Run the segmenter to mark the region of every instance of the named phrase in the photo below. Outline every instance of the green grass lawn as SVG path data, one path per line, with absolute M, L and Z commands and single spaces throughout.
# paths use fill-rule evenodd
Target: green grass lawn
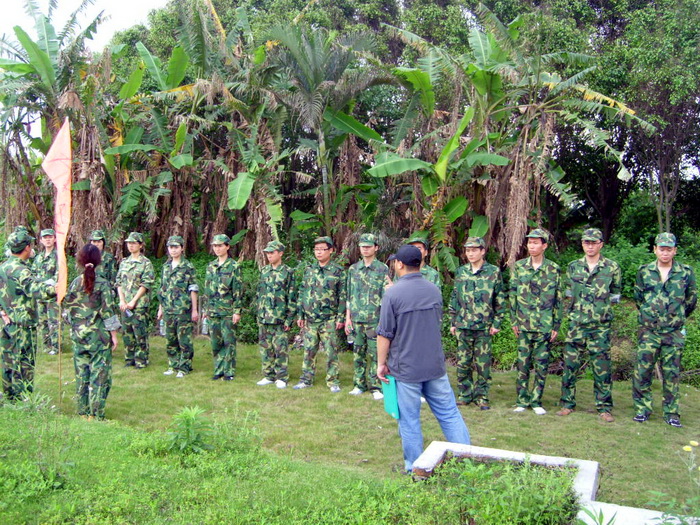
M 341 394 L 331 394 L 325 385 L 325 355 L 319 354 L 317 379 L 314 388 L 298 391 L 292 390 L 301 370 L 301 352 L 293 352 L 290 361 L 290 386 L 282 391 L 271 385 L 260 387 L 254 383 L 261 378 L 257 346 L 239 345 L 237 375 L 234 382 L 211 381 L 212 362 L 208 339 L 196 338 L 194 372 L 183 379 L 162 375 L 167 364 L 162 337 L 153 337 L 151 341 L 151 365 L 143 370 L 122 367 L 123 354 L 120 348 L 115 356 L 113 386 L 107 405 L 107 418 L 143 430 L 165 429 L 171 424 L 173 415 L 186 406 L 199 405 L 213 419 L 226 422 L 252 411 L 257 418 L 264 448 L 293 459 L 336 466 L 381 480 L 398 478 L 403 463 L 396 422 L 383 411 L 383 405 L 366 394 L 357 397 L 347 395 L 352 386 L 352 355 L 347 353 L 341 355 Z M 495 373 L 491 390 L 492 410 L 483 412 L 474 407 L 461 408 L 475 445 L 599 461 L 601 468 L 599 500 L 618 504 L 647 507 L 653 490 L 664 492 L 682 500 L 692 495 L 688 474 L 679 457 L 682 446 L 700 437 L 700 390 L 685 385 L 681 386 L 682 429 L 675 429 L 662 422 L 660 384 L 654 383 L 655 412 L 649 422 L 641 425 L 632 421 L 633 412 L 629 382 L 614 384 L 615 422 L 607 425 L 597 418 L 594 408 L 591 379 L 580 380 L 578 391 L 579 410 L 566 418 L 555 417 L 561 378 L 550 375 L 544 399 L 545 416 L 536 416 L 530 411 L 518 415 L 512 412 L 515 396 L 514 373 Z M 69 352 L 62 356 L 62 398 L 59 403 L 58 356 L 38 355 L 36 389 L 55 398 L 62 413 L 71 414 L 75 409 L 72 359 Z M 443 439 L 437 423 L 427 409 L 423 411 L 425 443 Z M 454 380 L 455 369 L 449 368 L 450 377 Z

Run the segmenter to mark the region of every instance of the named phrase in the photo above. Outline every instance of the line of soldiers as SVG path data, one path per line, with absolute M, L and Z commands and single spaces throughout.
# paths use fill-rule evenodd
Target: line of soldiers
M 476 404 L 481 410 L 488 410 L 493 336 L 500 331 L 508 302 L 512 327 L 518 342 L 515 413 L 531 408 L 538 416 L 547 413 L 541 403 L 550 357 L 550 344 L 557 337 L 564 310 L 570 322 L 565 349 L 559 416 L 569 416 L 576 408 L 576 383 L 586 360 L 593 371 L 596 408 L 602 420 L 613 422 L 610 340 L 612 305 L 620 300 L 621 276 L 619 264 L 602 256 L 603 238 L 599 229 L 587 229 L 582 236 L 583 257 L 570 263 L 564 277 L 558 265 L 544 257 L 550 236 L 539 227 L 526 235 L 528 256 L 514 264 L 507 294 L 498 267 L 485 262 L 486 246 L 482 238 L 470 237 L 465 244 L 466 264 L 457 269 L 448 308 L 452 334 L 457 338 L 458 405 Z M 377 354 L 376 331 L 383 292 L 391 284 L 388 267 L 376 259 L 379 244 L 374 234 L 361 234 L 359 241 L 361 259 L 345 271 L 332 259 L 335 248 L 330 236 L 314 239 L 315 262 L 307 266 L 297 287 L 292 269 L 283 263 L 284 245 L 274 240 L 263 249 L 269 264 L 263 268 L 256 293 L 256 304 L 263 378 L 256 384 L 288 387 L 288 333 L 294 321 L 303 331 L 303 370 L 294 390 L 313 386 L 318 350 L 322 344 L 327 353 L 326 385 L 332 393 L 340 392 L 338 361 L 339 333 L 343 328 L 354 351 L 353 396 L 370 391 L 375 399 L 383 399 L 376 373 Z M 651 385 L 654 363 L 660 361 L 663 374 L 663 409 L 665 422 L 679 428 L 678 387 L 685 318 L 694 310 L 698 297 L 693 269 L 674 260 L 677 238 L 668 232 L 657 235 L 654 251 L 657 261 L 640 267 L 634 292 L 641 326 L 633 384 L 635 421 L 646 422 L 652 410 Z M 114 257 L 104 251 L 105 235 L 97 229 L 89 239 L 103 253 L 98 275 L 116 285 L 124 337 L 126 367 L 146 368 L 149 356 L 147 312 L 155 280 L 152 263 L 143 255 L 144 241 L 141 233 L 133 231 L 125 241 L 131 256 L 123 260 L 117 272 Z M 217 258 L 207 266 L 202 311 L 208 323 L 214 362 L 213 380 L 234 380 L 236 365 L 236 326 L 243 310 L 240 265 L 229 256 L 230 239 L 225 233 L 213 236 L 212 249 Z M 198 292 L 192 264 L 184 258 L 184 240 L 178 235 L 167 239 L 169 258 L 162 270 L 158 315 L 164 324 L 169 365 L 164 374 L 184 378 L 192 370 L 194 324 L 199 320 Z M 46 275 L 37 270 L 55 257 L 53 230 L 43 230 L 40 237 L 46 253 L 34 262 L 34 272 L 23 266 L 27 293 L 19 292 L 10 273 L 22 257 L 13 257 L 0 267 L 0 304 L 5 325 L 28 326 L 32 323 L 15 313 L 17 296 L 50 304 Z M 439 273 L 425 263 L 429 245 L 423 237 L 412 237 L 406 242 L 422 251 L 421 275 L 440 287 Z M 24 230 L 24 236 L 12 237 L 12 255 L 30 237 Z M 3 373 L 20 368 L 8 357 Z M 14 353 L 6 337 L 2 357 Z M 47 307 L 38 311 L 47 318 Z

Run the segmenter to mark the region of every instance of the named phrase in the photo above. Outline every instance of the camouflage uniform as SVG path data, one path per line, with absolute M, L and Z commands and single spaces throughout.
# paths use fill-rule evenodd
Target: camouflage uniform
M 191 292 L 198 292 L 199 288 L 195 281 L 195 269 L 191 262 L 183 258 L 177 266 L 173 267 L 173 261 L 169 259 L 163 266 L 161 284 L 158 294 L 162 312 L 165 329 L 166 349 L 170 369 L 187 374 L 192 370 L 192 361 L 194 354 L 192 338 L 194 326 L 192 319 L 192 301 Z
M 204 297 L 206 303 L 205 311 L 209 321 L 209 330 L 214 361 L 214 376 L 223 377 L 234 377 L 236 365 L 236 339 L 232 315 L 241 313 L 242 284 L 239 266 L 232 258 L 228 257 L 220 266 L 217 258 L 207 266 Z
M 76 372 L 76 395 L 79 415 L 89 415 L 102 420 L 105 416 L 105 406 L 112 382 L 112 346 L 110 332 L 120 329 L 113 288 L 109 282 L 99 277 L 95 280 L 93 292 L 88 295 L 83 288 L 83 277 L 79 276 L 70 285 L 63 303 L 65 314 L 71 326 L 71 338 L 73 343 L 75 374 Z
M 374 259 L 368 267 L 362 259 L 350 267 L 347 273 L 347 304 L 354 331 L 354 387 L 363 391 L 381 391 L 381 386 L 377 374 L 377 337 L 376 330 L 379 320 L 380 307 L 385 286 L 389 283 L 388 276 L 388 266 Z
M 294 271 L 285 264 L 280 264 L 276 269 L 267 264 L 262 270 L 257 289 L 257 320 L 259 328 L 259 340 L 263 377 L 271 381 L 279 380 L 287 383 L 289 379 L 288 368 L 288 332 L 293 322 L 296 312 Z M 265 251 L 283 250 L 284 246 L 280 243 L 273 241 L 266 247 Z
M 457 379 L 459 391 L 459 401 L 488 406 L 492 356 L 490 328 L 500 329 L 505 311 L 505 295 L 500 270 L 494 265 L 485 262 L 477 271 L 473 272 L 471 264 L 463 265 L 457 269 L 449 306 L 451 325 L 457 329 Z M 477 382 L 475 388 L 472 377 L 472 367 L 476 368 Z
M 36 299 L 47 299 L 55 295 L 55 283 L 40 282 L 33 274 L 27 262 L 16 256 L 11 257 L 0 266 L 0 309 L 7 314 L 11 323 L 0 330 L 0 348 L 2 352 L 2 381 L 4 394 L 10 400 L 19 399 L 24 392 L 33 392 L 33 385 L 36 350 Z M 34 239 L 23 231 L 9 235 L 8 246 L 21 250 Z
M 437 270 L 426 264 L 420 268 L 420 272 L 426 280 L 434 284 L 441 290 L 441 279 L 439 274 Z
M 96 277 L 101 277 L 111 284 L 113 288 L 116 288 L 116 278 L 118 270 L 116 258 L 110 253 L 102 250 L 101 255 L 101 263 L 96 268 Z M 106 237 L 103 230 L 94 230 L 88 239 L 91 241 L 103 241 L 104 245 L 103 247 L 106 247 Z
M 328 353 L 326 382 L 328 387 L 339 386 L 338 341 L 338 334 L 336 328 L 336 323 L 344 323 L 346 308 L 346 280 L 343 269 L 332 260 L 322 267 L 318 262 L 310 264 L 305 270 L 299 290 L 298 315 L 300 319 L 306 321 L 306 325 L 303 337 L 304 357 L 300 382 L 310 386 L 313 382 L 316 365 L 316 357 L 320 342 Z
M 516 262 L 511 274 L 509 295 L 512 325 L 519 329 L 518 344 L 518 359 L 517 364 L 518 374 L 516 385 L 518 407 L 541 407 L 541 400 L 545 385 L 549 362 L 549 343 L 551 332 L 559 330 L 561 313 L 559 294 L 560 282 L 560 269 L 557 264 L 545 258 L 538 269 L 533 268 L 530 256 Z M 532 392 L 529 391 L 530 368 L 536 373 Z
M 37 300 L 37 306 L 38 318 L 43 350 L 50 353 L 54 354 L 58 352 L 58 304 L 55 300 Z M 32 269 L 38 280 L 42 281 L 51 280 L 56 281 L 58 276 L 58 267 L 57 252 L 55 248 L 49 253 L 43 250 L 36 256 L 32 265 Z
M 132 364 L 138 367 L 143 367 L 148 364 L 149 356 L 149 314 L 150 294 L 154 284 L 155 278 L 153 266 L 150 260 L 142 255 L 137 257 L 131 256 L 121 261 L 116 281 L 117 287 L 122 289 L 126 302 L 131 301 L 142 285 L 148 291 L 140 298 L 133 310 L 127 310 L 121 313 L 121 322 L 123 329 L 123 336 L 125 351 L 125 359 L 127 366 Z
M 666 420 L 679 418 L 679 384 L 681 355 L 685 340 L 684 325 L 687 317 L 694 311 L 697 301 L 696 277 L 693 270 L 690 266 L 679 263 L 674 260 L 666 281 L 662 282 L 656 261 L 640 267 L 636 280 L 634 299 L 639 311 L 640 332 L 636 367 L 633 380 L 633 400 L 637 414 L 648 416 L 652 411 L 652 401 L 651 386 L 654 363 L 658 359 L 661 364 L 663 379 L 663 412 Z
M 594 380 L 594 391 L 597 411 L 601 413 L 610 412 L 613 406 L 612 393 L 612 377 L 610 351 L 610 333 L 613 316 L 612 303 L 619 302 L 621 291 L 621 270 L 617 263 L 601 255 L 595 267 L 590 271 L 585 257 L 572 262 L 568 265 L 566 296 L 573 299 L 566 310 L 569 320 L 569 329 L 564 354 L 564 362 L 565 366 L 562 379 L 561 406 L 573 410 L 576 405 L 576 385 L 583 363 L 587 359 L 591 364 Z

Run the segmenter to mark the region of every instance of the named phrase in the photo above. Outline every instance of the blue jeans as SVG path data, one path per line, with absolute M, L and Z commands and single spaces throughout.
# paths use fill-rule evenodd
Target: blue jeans
M 416 383 L 410 383 L 396 380 L 399 411 L 399 433 L 401 437 L 406 470 L 411 472 L 414 461 L 423 453 L 423 438 L 420 419 L 421 401 L 421 395 L 425 398 L 427 403 L 440 425 L 446 440 L 450 442 L 470 445 L 470 436 L 467 427 L 456 405 L 455 397 L 446 373 L 440 378 L 428 381 Z

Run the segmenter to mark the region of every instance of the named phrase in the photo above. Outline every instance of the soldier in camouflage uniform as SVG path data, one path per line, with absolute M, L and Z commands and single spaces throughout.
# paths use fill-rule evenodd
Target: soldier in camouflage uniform
M 414 246 L 420 250 L 423 260 L 420 271 L 424 278 L 436 285 L 441 291 L 441 279 L 438 271 L 433 268 L 426 263 L 429 247 L 428 240 L 423 237 L 414 235 L 405 243 Z
M 449 304 L 449 312 L 451 320 L 451 333 L 457 336 L 458 343 L 457 350 L 458 361 L 457 368 L 457 380 L 459 387 L 458 405 L 467 405 L 473 402 L 482 410 L 489 410 L 489 392 L 491 377 L 492 347 L 492 336 L 499 332 L 505 311 L 505 293 L 499 268 L 485 261 L 486 245 L 482 237 L 469 237 L 465 244 L 465 255 L 469 263 L 458 268 L 456 272 L 454 285 Z M 472 367 L 476 368 L 477 382 L 475 388 L 472 377 Z
M 207 266 L 204 297 L 206 304 L 204 308 L 205 316 L 209 321 L 209 330 L 214 361 L 214 373 L 212 380 L 222 379 L 228 381 L 233 380 L 235 375 L 236 361 L 236 339 L 234 327 L 240 320 L 241 316 L 242 284 L 239 266 L 228 254 L 230 239 L 225 233 L 213 236 L 212 247 L 217 259 L 213 261 Z
M 102 278 L 112 285 L 113 288 L 116 288 L 116 278 L 118 270 L 116 258 L 110 253 L 104 251 L 106 243 L 106 237 L 103 230 L 98 229 L 92 232 L 89 239 L 90 243 L 98 247 L 101 253 L 101 262 L 97 269 L 97 276 Z
M 602 420 L 606 422 L 613 422 L 612 377 L 610 350 L 610 340 L 611 324 L 613 317 L 612 304 L 619 302 L 621 293 L 621 270 L 617 263 L 602 256 L 603 238 L 601 230 L 593 228 L 585 230 L 582 237 L 582 245 L 585 256 L 570 263 L 566 275 L 567 283 L 565 296 L 572 299 L 567 309 L 569 321 L 569 327 L 564 356 L 564 370 L 562 381 L 561 410 L 557 412 L 557 416 L 567 416 L 573 412 L 576 406 L 576 383 L 584 362 L 588 361 L 593 371 L 596 408 Z
M 39 324 L 39 330 L 43 344 L 43 350 L 52 356 L 58 353 L 58 303 L 54 300 L 38 300 L 37 305 Z M 56 238 L 54 229 L 43 229 L 40 234 L 40 242 L 44 248 L 35 258 L 32 267 L 34 274 L 40 281 L 51 280 L 57 280 L 58 274 L 58 267 L 57 252 L 55 248 Z
M 269 264 L 262 269 L 257 288 L 257 319 L 259 330 L 259 339 L 263 378 L 256 383 L 261 386 L 275 383 L 278 389 L 285 389 L 289 380 L 288 367 L 288 334 L 296 314 L 294 271 L 282 262 L 282 258 L 285 247 L 280 241 L 270 241 L 265 248 L 264 252 Z
M 550 357 L 549 344 L 555 340 L 560 326 L 561 313 L 560 298 L 560 269 L 557 264 L 545 258 L 544 254 L 548 244 L 548 234 L 540 228 L 531 231 L 527 236 L 527 246 L 529 257 L 517 261 L 511 273 L 509 294 L 512 328 L 518 339 L 518 359 L 517 364 L 518 374 L 516 382 L 517 399 L 515 412 L 524 412 L 528 406 L 538 415 L 543 415 L 547 412 L 542 406 L 541 398 L 544 391 Z M 535 373 L 533 389 L 529 390 L 529 380 L 531 367 Z
M 176 378 L 182 378 L 192 370 L 192 363 L 194 352 L 192 340 L 194 325 L 199 319 L 198 304 L 198 296 L 199 288 L 195 281 L 195 269 L 191 262 L 183 257 L 184 239 L 177 235 L 170 237 L 167 242 L 169 260 L 163 265 L 161 283 L 158 295 L 160 303 L 156 319 L 164 321 L 166 344 L 169 365 L 164 375 L 176 374 Z
M 10 258 L 0 265 L 0 317 L 2 321 L 2 331 L 0 331 L 0 349 L 2 353 L 2 381 L 4 394 L 8 400 L 17 400 L 26 392 L 32 392 L 36 351 L 36 333 L 37 319 L 35 299 L 47 299 L 55 295 L 55 281 L 50 280 L 43 282 L 36 279 L 27 262 L 32 251 L 31 243 L 35 240 L 24 230 L 13 232 L 8 238 L 7 245 L 11 253 Z
M 345 325 L 345 331 L 348 336 L 353 336 L 354 366 L 354 387 L 350 394 L 359 395 L 368 390 L 372 392 L 374 399 L 378 400 L 383 399 L 380 382 L 376 375 L 377 359 L 377 339 L 376 328 L 378 324 L 381 302 L 385 287 L 391 283 L 388 276 L 389 268 L 375 258 L 378 248 L 376 235 L 363 233 L 358 241 L 362 258 L 350 267 L 347 273 L 347 305 Z
M 138 232 L 131 232 L 125 241 L 131 256 L 121 261 L 116 281 L 119 300 L 119 307 L 122 313 L 121 322 L 123 329 L 123 335 L 125 351 L 125 366 L 133 366 L 140 369 L 148 366 L 149 356 L 149 313 L 150 295 L 155 279 L 154 271 L 151 261 L 143 255 L 144 243 L 142 234 Z
M 305 329 L 303 337 L 304 357 L 300 381 L 293 389 L 302 389 L 312 386 L 315 373 L 317 352 L 321 343 L 328 353 L 326 383 L 332 393 L 340 393 L 338 354 L 338 331 L 344 327 L 346 304 L 346 278 L 341 267 L 330 259 L 335 249 L 331 237 L 320 237 L 314 240 L 314 254 L 318 262 L 306 267 L 299 290 L 298 303 L 298 327 Z
M 665 422 L 674 427 L 681 427 L 679 405 L 679 386 L 681 355 L 685 340 L 685 320 L 695 309 L 697 302 L 696 278 L 692 267 L 674 261 L 677 249 L 675 236 L 670 233 L 661 233 L 656 237 L 654 250 L 657 260 L 640 268 L 637 275 L 634 295 L 634 299 L 639 311 L 640 328 L 636 367 L 633 380 L 633 397 L 636 413 L 633 420 L 642 423 L 648 419 L 652 411 L 652 398 L 651 387 L 654 363 L 658 360 L 661 364 L 663 380 L 663 410 Z
M 100 250 L 95 246 L 88 244 L 83 247 L 78 255 L 78 263 L 85 271 L 70 284 L 63 303 L 65 315 L 71 325 L 71 337 L 73 344 L 78 414 L 104 420 L 106 400 L 112 385 L 112 353 L 117 347 L 117 331 L 120 327 L 113 289 L 109 282 L 96 275 L 101 259 Z

